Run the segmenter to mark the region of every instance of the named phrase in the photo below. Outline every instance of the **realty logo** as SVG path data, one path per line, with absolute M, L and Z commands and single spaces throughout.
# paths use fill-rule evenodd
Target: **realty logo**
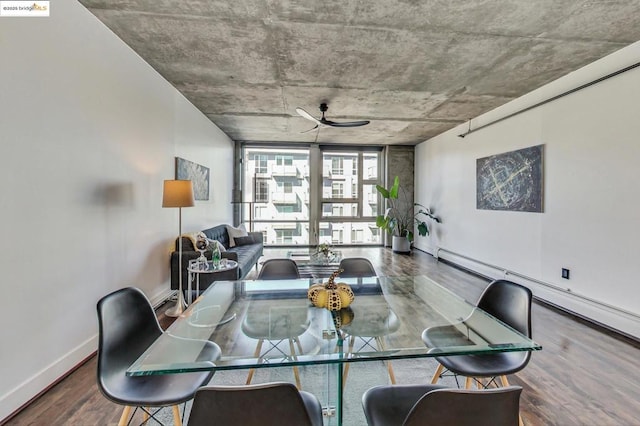
M 0 17 L 48 17 L 50 10 L 50 1 L 40 1 L 36 2 L 32 1 L 0 1 Z

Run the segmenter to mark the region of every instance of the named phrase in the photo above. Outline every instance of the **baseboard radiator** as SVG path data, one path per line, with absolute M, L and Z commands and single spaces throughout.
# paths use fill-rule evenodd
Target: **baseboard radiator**
M 560 294 L 565 298 L 570 298 L 612 313 L 640 327 L 640 315 L 625 309 L 592 298 L 569 289 L 558 286 L 497 265 L 492 264 L 443 247 L 438 247 L 435 251 L 434 258 L 442 259 L 484 276 L 494 279 L 500 278 L 509 279 L 525 285 L 530 283 L 549 294 L 549 291 Z M 631 330 L 622 329 L 605 321 L 591 317 L 571 308 L 562 305 L 557 302 L 545 297 L 541 297 L 534 292 L 535 298 L 560 309 L 638 341 L 640 341 L 640 336 L 634 326 Z M 465 262 L 460 263 L 460 259 Z
M 163 294 L 156 298 L 151 302 L 152 304 L 153 309 L 156 310 L 166 303 L 168 302 L 175 301 L 177 298 L 178 290 L 169 290 L 169 291 Z

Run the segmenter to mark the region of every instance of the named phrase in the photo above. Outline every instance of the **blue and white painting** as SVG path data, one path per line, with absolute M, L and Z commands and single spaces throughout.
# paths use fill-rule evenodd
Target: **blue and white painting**
M 477 159 L 476 170 L 477 192 L 477 209 L 518 211 L 529 212 L 543 212 L 543 145 L 531 147 Z

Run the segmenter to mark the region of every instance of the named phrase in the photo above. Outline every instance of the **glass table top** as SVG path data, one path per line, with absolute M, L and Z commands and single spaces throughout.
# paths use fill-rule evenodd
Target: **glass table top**
M 324 281 L 317 279 L 255 281 L 220 281 L 209 287 L 126 372 L 132 376 L 218 369 L 223 370 L 400 359 L 463 354 L 480 354 L 496 352 L 541 350 L 541 346 L 471 304 L 426 276 L 338 279 L 352 286 L 355 297 L 349 308 L 334 312 L 312 306 L 306 296 L 310 285 Z M 380 337 L 385 347 L 351 354 L 344 343 L 350 335 Z M 300 348 L 293 356 L 285 351 L 273 351 L 260 356 L 256 355 L 256 342 L 262 340 L 277 342 L 296 342 Z M 428 347 L 421 338 L 426 328 L 446 326 L 450 329 L 436 347 Z M 198 359 L 208 340 L 218 343 L 222 352 L 221 358 L 215 361 Z

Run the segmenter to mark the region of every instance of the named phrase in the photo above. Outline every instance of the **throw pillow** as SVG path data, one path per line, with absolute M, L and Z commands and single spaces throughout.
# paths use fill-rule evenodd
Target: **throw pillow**
M 248 236 L 246 229 L 242 223 L 240 226 L 236 228 L 228 225 L 226 226 L 228 235 L 229 237 L 229 247 L 233 247 L 236 245 L 235 240 L 236 237 L 243 237 Z
M 234 239 L 236 247 L 237 246 L 242 246 L 246 245 L 253 244 L 255 243 L 254 238 L 251 236 L 244 236 L 242 237 L 235 237 Z

